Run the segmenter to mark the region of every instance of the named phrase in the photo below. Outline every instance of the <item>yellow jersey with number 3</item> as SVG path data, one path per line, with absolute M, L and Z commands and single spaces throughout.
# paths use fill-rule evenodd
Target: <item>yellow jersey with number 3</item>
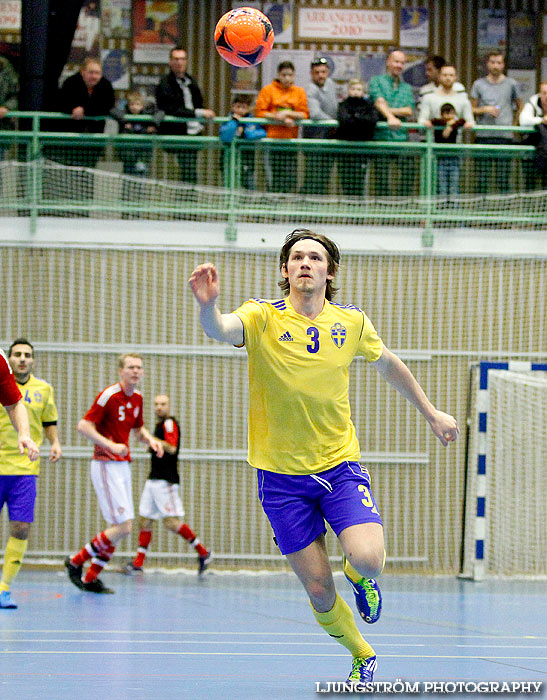
M 375 361 L 382 355 L 383 344 L 372 324 L 362 310 L 352 305 L 340 305 L 326 300 L 322 312 L 313 320 L 297 313 L 287 298 L 273 301 L 253 299 L 246 302 L 234 312 L 242 320 L 244 328 L 244 345 L 248 353 L 249 382 L 248 461 L 254 467 L 279 473 L 304 474 L 321 472 L 348 460 L 359 461 L 360 448 L 352 421 L 348 394 L 349 382 L 348 369 L 355 355 L 361 355 L 368 361 Z
M 16 383 L 21 393 L 23 405 L 27 408 L 29 419 L 31 437 L 38 446 L 42 444 L 44 437 L 43 423 L 53 423 L 57 421 L 58 415 L 51 385 L 39 378 L 31 375 L 25 384 Z M 39 475 L 40 459 L 32 463 L 29 459 L 27 453 L 20 456 L 17 445 L 17 435 L 4 408 L 0 406 L 0 475 Z

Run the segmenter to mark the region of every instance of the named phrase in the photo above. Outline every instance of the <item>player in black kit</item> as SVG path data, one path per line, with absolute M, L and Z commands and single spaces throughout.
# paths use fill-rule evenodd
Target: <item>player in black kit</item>
M 184 511 L 180 495 L 180 480 L 178 470 L 178 455 L 180 447 L 180 427 L 175 418 L 170 415 L 170 404 L 168 395 L 157 395 L 154 401 L 154 410 L 159 421 L 156 425 L 154 435 L 163 445 L 164 455 L 160 459 L 155 453 L 151 453 L 151 470 L 142 493 L 139 506 L 140 526 L 137 554 L 134 560 L 125 565 L 125 573 L 141 572 L 151 539 L 153 522 L 161 518 L 166 528 L 182 537 L 192 545 L 198 554 L 198 573 L 203 574 L 211 559 L 211 552 L 206 549 L 189 526 L 183 522 Z

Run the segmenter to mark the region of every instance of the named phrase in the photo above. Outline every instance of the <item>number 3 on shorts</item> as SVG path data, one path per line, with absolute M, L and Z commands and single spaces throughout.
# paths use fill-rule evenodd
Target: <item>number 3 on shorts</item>
M 362 503 L 366 506 L 372 509 L 371 512 L 375 514 L 379 514 L 379 513 L 373 500 L 370 492 L 368 488 L 362 484 L 358 486 L 358 490 L 365 496 L 362 500 Z

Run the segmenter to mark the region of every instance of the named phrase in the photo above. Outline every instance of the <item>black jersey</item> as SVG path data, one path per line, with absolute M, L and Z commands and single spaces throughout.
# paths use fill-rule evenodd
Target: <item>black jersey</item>
M 171 483 L 180 483 L 178 468 L 178 455 L 180 447 L 180 428 L 178 423 L 174 417 L 167 417 L 156 424 L 154 432 L 154 436 L 159 439 L 163 440 L 176 447 L 176 452 L 173 454 L 164 453 L 163 457 L 160 458 L 151 450 L 151 470 L 148 478 L 165 480 Z

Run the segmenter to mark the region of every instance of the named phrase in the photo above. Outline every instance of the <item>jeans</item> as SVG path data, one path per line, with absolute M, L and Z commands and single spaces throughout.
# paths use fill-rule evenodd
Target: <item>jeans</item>
M 461 170 L 461 159 L 456 156 L 440 156 L 437 161 L 438 165 L 438 177 L 437 190 L 440 195 L 457 195 L 460 191 L 459 186 Z

